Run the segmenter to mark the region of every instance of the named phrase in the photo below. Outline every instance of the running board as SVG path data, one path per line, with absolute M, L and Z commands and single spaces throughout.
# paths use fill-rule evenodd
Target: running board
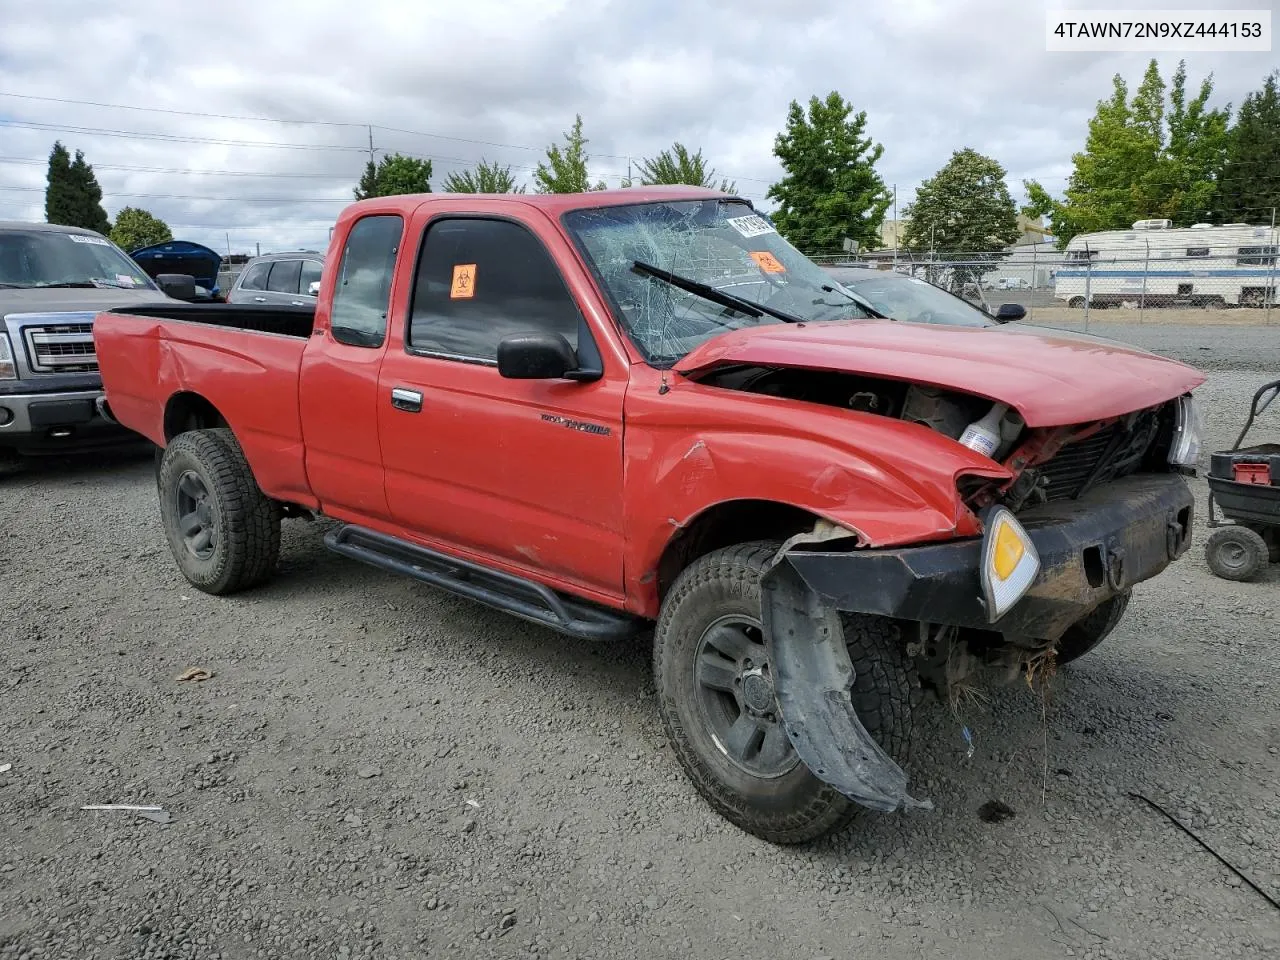
M 572 636 L 592 640 L 612 640 L 629 638 L 643 632 L 647 623 L 638 618 L 563 596 L 544 585 L 425 548 L 409 542 L 361 527 L 347 525 L 325 534 L 325 546 L 340 555 L 407 576 Z

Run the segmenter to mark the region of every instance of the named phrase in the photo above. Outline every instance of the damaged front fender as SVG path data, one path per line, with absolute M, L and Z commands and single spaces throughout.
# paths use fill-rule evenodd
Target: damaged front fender
M 761 579 L 761 603 L 765 640 L 768 648 L 778 708 L 793 748 L 813 774 L 859 804 L 885 813 L 912 807 L 932 809 L 932 802 L 915 800 L 907 792 L 907 773 L 874 741 L 857 716 L 850 695 L 855 673 L 845 644 L 838 611 L 821 600 L 791 565 L 784 547 Z

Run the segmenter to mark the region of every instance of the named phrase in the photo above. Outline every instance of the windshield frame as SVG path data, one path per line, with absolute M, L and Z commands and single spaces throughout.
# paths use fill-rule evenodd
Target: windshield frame
M 760 213 L 749 199 L 728 194 L 686 198 L 667 198 L 577 207 L 564 211 L 558 218 L 559 225 L 586 269 L 607 307 L 614 326 L 628 346 L 646 365 L 661 370 L 671 369 L 694 349 L 724 334 L 749 327 L 729 327 L 711 333 L 699 343 L 675 357 L 651 353 L 643 338 L 632 330 L 610 284 L 605 279 L 572 219 L 582 215 L 614 210 L 637 209 L 652 206 L 708 202 L 742 204 L 754 215 L 762 217 L 773 227 L 767 215 Z M 793 246 L 774 227 L 771 231 L 817 271 L 822 273 L 836 294 L 842 298 L 856 297 L 847 303 L 848 310 L 857 314 L 839 320 L 797 316 L 801 323 L 829 323 L 856 322 L 875 318 L 868 310 L 875 308 L 860 302 L 865 299 L 828 277 L 822 267 Z M 784 323 L 775 317 L 769 325 Z M 680 273 L 661 267 L 664 272 Z
M 865 280 L 879 279 L 879 275 L 884 275 L 891 280 L 924 285 L 935 292 L 957 302 L 963 306 L 964 310 L 959 311 L 962 315 L 966 310 L 984 322 L 977 324 L 916 321 L 905 318 L 889 317 L 897 322 L 918 323 L 933 326 L 958 326 L 978 328 L 998 327 L 1000 323 L 991 315 L 955 293 L 925 279 L 908 274 L 896 269 L 884 270 L 877 270 L 869 266 L 848 264 L 833 264 L 826 268 L 831 275 L 833 282 L 875 305 L 875 301 L 864 293 L 860 293 L 857 287 L 850 284 L 858 282 L 842 280 L 836 271 L 845 270 L 858 270 L 871 272 L 878 275 Z M 876 310 L 883 310 L 881 306 L 876 306 Z
M 125 252 L 105 236 L 71 227 L 49 229 L 42 226 L 0 225 L 0 237 L 10 235 L 33 238 L 36 244 L 56 245 L 69 243 L 105 247 L 121 260 L 106 277 L 78 277 L 68 280 L 51 280 L 35 283 L 0 282 L 0 288 L 11 290 L 54 290 L 70 288 L 159 292 L 160 288 L 149 274 Z M 118 282 L 118 277 L 123 276 L 126 268 L 135 282 L 129 285 Z M 75 284 L 71 288 L 64 284 Z

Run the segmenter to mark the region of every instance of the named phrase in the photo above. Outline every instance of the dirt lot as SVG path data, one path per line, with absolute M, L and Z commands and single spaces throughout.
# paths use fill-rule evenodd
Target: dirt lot
M 1274 957 L 1280 954 L 1280 913 L 1166 819 L 1128 795 L 1135 790 L 1164 805 L 1273 896 L 1280 897 L 1280 567 L 1261 584 L 1234 585 L 1209 576 L 1198 544 L 1184 561 L 1138 590 L 1126 621 L 1100 650 L 1058 674 L 1048 706 L 1023 685 L 994 691 L 990 703 L 955 717 L 938 705 L 924 710 L 913 782 L 937 809 L 910 815 L 868 816 L 850 833 L 810 849 L 775 849 L 713 816 L 678 770 L 659 730 L 646 646 L 588 646 L 327 554 L 314 524 L 287 523 L 282 571 L 273 586 L 232 600 L 201 596 L 179 578 L 159 529 L 149 457 L 106 462 L 53 463 L 0 476 L 0 765 L 13 764 L 0 778 L 0 959 L 51 958 L 781 957 L 1130 958 Z M 1245 399 L 1275 365 L 1274 330 L 1166 331 L 1166 349 L 1209 368 L 1210 448 L 1233 439 Z M 104 802 L 158 803 L 173 815 L 168 824 L 79 807 Z M 978 806 L 997 798 L 1017 815 L 994 825 L 978 819 Z M 213 672 L 205 682 L 174 680 L 191 666 Z M 972 728 L 976 752 L 966 759 L 963 723 Z

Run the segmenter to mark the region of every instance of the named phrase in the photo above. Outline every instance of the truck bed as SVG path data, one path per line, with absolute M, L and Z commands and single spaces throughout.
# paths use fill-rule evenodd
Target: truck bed
M 171 421 L 189 415 L 191 394 L 207 401 L 233 430 L 263 489 L 282 499 L 305 503 L 312 499 L 306 476 L 298 393 L 301 361 L 313 328 L 314 310 L 310 307 L 209 304 L 156 304 L 113 309 L 95 316 L 93 333 L 104 389 L 114 418 L 162 447 L 179 424 Z
M 262 306 L 241 304 L 171 304 L 166 303 L 115 308 L 107 312 L 202 324 L 254 332 L 279 334 L 285 336 L 306 338 L 311 335 L 314 324 L 315 308 L 308 306 L 301 307 L 286 305 Z

